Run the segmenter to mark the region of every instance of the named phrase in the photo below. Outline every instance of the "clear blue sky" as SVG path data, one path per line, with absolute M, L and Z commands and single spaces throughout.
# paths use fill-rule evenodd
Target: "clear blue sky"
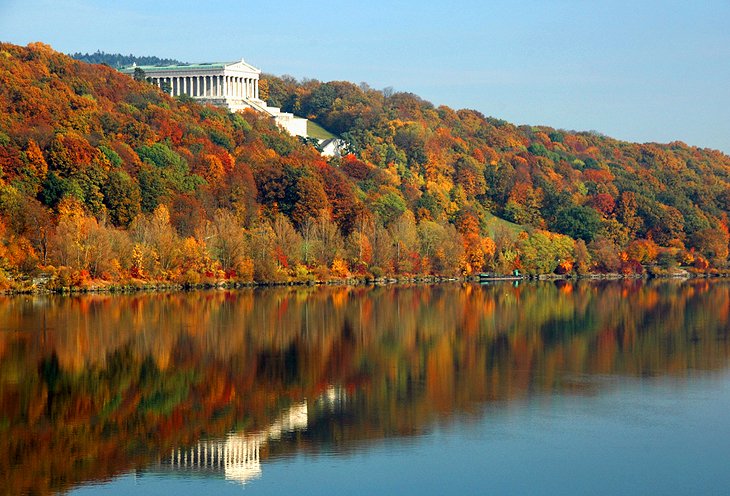
M 595 130 L 623 140 L 667 142 L 677 140 L 730 153 L 730 0 L 675 1 L 671 0 L 453 1 L 342 1 L 126 0 L 0 0 L 0 40 L 24 45 L 32 41 L 42 41 L 63 52 L 116 52 L 176 58 L 188 62 L 237 60 L 242 57 L 267 72 L 319 79 L 365 82 L 378 89 L 390 86 L 399 91 L 411 91 L 438 105 L 473 109 L 518 124 L 542 124 L 564 129 Z

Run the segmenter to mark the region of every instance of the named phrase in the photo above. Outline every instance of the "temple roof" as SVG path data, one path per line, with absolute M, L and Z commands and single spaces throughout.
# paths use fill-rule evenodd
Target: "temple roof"
M 247 63 L 243 59 L 232 62 L 195 63 L 191 64 L 169 65 L 165 66 L 143 65 L 135 65 L 124 67 L 120 71 L 131 75 L 137 67 L 146 72 L 166 71 L 164 72 L 184 72 L 194 70 L 222 70 L 227 68 L 234 69 L 245 70 L 253 72 L 260 73 L 259 69 Z

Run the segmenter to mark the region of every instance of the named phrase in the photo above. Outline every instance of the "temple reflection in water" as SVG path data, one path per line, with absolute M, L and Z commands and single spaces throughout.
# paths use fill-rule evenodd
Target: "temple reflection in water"
M 172 449 L 170 455 L 151 471 L 168 471 L 188 473 L 197 473 L 208 476 L 221 474 L 228 480 L 243 484 L 260 476 L 262 472 L 260 450 L 271 440 L 279 440 L 283 435 L 306 430 L 308 423 L 308 405 L 305 400 L 288 408 L 266 429 L 252 433 L 231 433 L 224 439 L 200 440 L 196 446 Z M 341 389 L 331 386 L 317 399 L 316 404 L 331 410 L 337 406 L 341 406 L 346 397 Z

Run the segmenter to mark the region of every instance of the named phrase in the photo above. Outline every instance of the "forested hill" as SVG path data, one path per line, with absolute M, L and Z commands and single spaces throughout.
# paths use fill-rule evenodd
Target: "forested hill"
M 701 254 L 720 266 L 726 264 L 730 202 L 730 157 L 718 151 L 689 146 L 681 142 L 637 144 L 619 141 L 593 132 L 573 132 L 544 127 L 518 126 L 468 110 L 453 110 L 444 106 L 437 107 L 413 94 L 374 90 L 346 82 L 297 81 L 288 77 L 267 76 L 262 90 L 269 103 L 313 120 L 346 139 L 358 158 L 398 177 L 397 196 L 419 218 L 460 220 L 474 215 L 483 228 L 493 214 L 529 229 L 545 229 L 590 242 L 595 262 L 607 270 L 616 270 L 625 261 L 651 262 L 661 251 L 657 247 L 676 247 L 680 251 L 663 254 L 685 256 L 687 251 Z M 370 196 L 381 194 L 367 181 L 360 180 L 357 185 Z
M 312 119 L 349 141 L 352 153 L 341 159 L 325 160 L 310 146 L 278 130 L 270 120 L 252 111 L 235 114 L 196 103 L 186 97 L 174 98 L 105 66 L 82 63 L 38 43 L 23 47 L 0 43 L 0 287 L 20 287 L 42 272 L 53 287 L 134 281 L 202 282 L 223 279 L 269 281 L 324 279 L 351 275 L 424 274 L 450 275 L 519 269 L 528 273 L 669 270 L 680 264 L 701 271 L 727 267 L 730 194 L 730 156 L 677 143 L 637 145 L 589 134 L 516 126 L 470 111 L 436 107 L 411 94 L 374 91 L 347 83 L 299 82 L 269 77 L 260 86 L 268 101 Z
M 139 65 L 151 65 L 155 66 L 170 65 L 181 65 L 183 63 L 175 59 L 165 58 L 161 58 L 154 56 L 143 56 L 125 55 L 117 53 L 112 54 L 97 50 L 95 53 L 83 53 L 77 52 L 70 55 L 73 59 L 93 64 L 102 64 L 116 68 L 120 68 L 130 66 L 134 64 Z

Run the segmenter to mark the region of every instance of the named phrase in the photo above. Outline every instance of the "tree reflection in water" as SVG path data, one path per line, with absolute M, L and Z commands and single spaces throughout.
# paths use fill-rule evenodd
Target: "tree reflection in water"
M 238 481 L 257 474 L 261 459 L 302 451 L 347 451 L 366 441 L 423 433 L 437 420 L 463 414 L 485 415 L 486 406 L 542 394 L 600 394 L 606 375 L 684 375 L 695 369 L 712 370 L 727 367 L 729 349 L 730 284 L 705 282 L 569 282 L 487 286 L 454 284 L 410 287 L 332 287 L 161 294 L 9 297 L 0 301 L 0 485 L 8 494 L 51 493 L 88 481 L 102 480 L 133 469 L 176 469 L 194 459 L 206 468 L 216 460 L 213 450 L 229 444 L 231 456 L 242 463 Z M 245 451 L 255 439 L 255 453 Z M 298 421 L 286 416 L 298 411 Z

